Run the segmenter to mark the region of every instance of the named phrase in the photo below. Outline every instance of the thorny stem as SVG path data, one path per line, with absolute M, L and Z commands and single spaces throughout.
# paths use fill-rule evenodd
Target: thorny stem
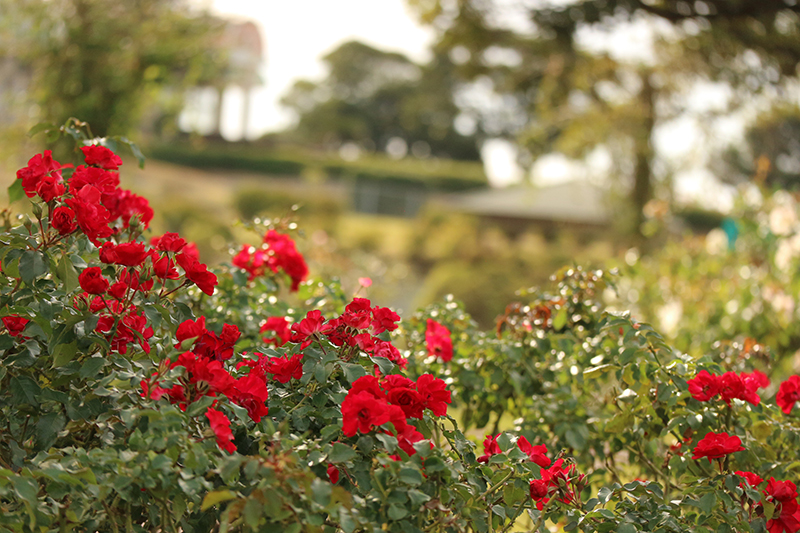
M 515 473 L 513 469 L 498 482 L 487 489 L 480 497 L 484 499 L 491 494 L 503 486 L 503 484 L 511 478 Z
M 529 498 L 523 498 L 518 505 L 514 514 L 510 519 L 510 522 L 498 533 L 506 533 L 514 524 L 516 520 L 522 512 Z

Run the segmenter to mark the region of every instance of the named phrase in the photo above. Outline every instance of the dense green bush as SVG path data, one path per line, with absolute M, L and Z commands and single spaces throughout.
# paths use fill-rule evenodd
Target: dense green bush
M 725 531 L 799 531 L 800 520 L 794 479 L 800 426 L 792 408 L 799 397 L 797 379 L 786 380 L 773 401 L 776 386 L 755 370 L 752 349 L 694 358 L 672 349 L 651 326 L 605 308 L 601 297 L 612 286 L 606 273 L 573 268 L 557 273 L 551 292 L 522 292 L 523 302 L 509 306 L 494 332 L 481 331 L 457 302 L 446 300 L 403 321 L 389 309 L 345 294 L 336 281 L 312 279 L 285 225 L 265 223 L 256 245 L 244 244 L 228 265 L 209 272 L 191 245 L 175 234 L 144 238 L 151 212 L 145 200 L 117 187 L 118 158 L 94 140 L 79 137 L 83 159 L 75 169 L 54 162 L 47 152 L 31 159 L 9 190 L 12 201 L 30 197 L 32 214 L 10 222 L 1 236 L 0 319 L 0 531 L 288 531 L 507 532 L 513 528 L 632 532 Z

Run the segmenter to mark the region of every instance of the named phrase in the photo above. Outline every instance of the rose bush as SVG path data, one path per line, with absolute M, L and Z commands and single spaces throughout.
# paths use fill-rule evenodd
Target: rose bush
M 796 478 L 800 426 L 793 405 L 799 399 L 797 378 L 783 375 L 750 348 L 692 357 L 673 349 L 653 327 L 606 307 L 601 297 L 615 277 L 577 268 L 560 271 L 551 292 L 522 291 L 523 302 L 510 305 L 493 332 L 480 331 L 456 301 L 430 306 L 403 323 L 395 312 L 365 298 L 348 297 L 336 281 L 308 279 L 308 268 L 285 220 L 274 220 L 259 228 L 261 245 L 239 247 L 230 264 L 209 270 L 191 243 L 174 234 L 152 237 L 145 234 L 153 213 L 145 199 L 119 188 L 119 159 L 110 140 L 89 139 L 74 123 L 60 129 L 80 141 L 77 165 L 61 164 L 46 152 L 33 157 L 8 190 L 12 200 L 30 201 L 30 214 L 7 220 L 0 250 L 0 531 L 301 531 L 504 532 L 513 530 L 654 531 L 800 531 Z

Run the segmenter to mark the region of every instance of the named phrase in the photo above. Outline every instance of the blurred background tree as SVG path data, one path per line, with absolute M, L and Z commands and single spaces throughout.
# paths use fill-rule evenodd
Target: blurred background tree
M 718 159 L 714 169 L 724 182 L 741 183 L 750 179 L 754 176 L 760 176 L 763 184 L 769 187 L 796 190 L 800 187 L 800 108 L 793 104 L 776 106 L 760 114 L 746 131 L 746 145 L 739 147 L 734 145 L 724 152 L 722 158 Z
M 29 91 L 38 107 L 38 119 L 61 125 L 71 116 L 89 122 L 95 135 L 129 134 L 146 116 L 150 124 L 160 128 L 183 109 L 183 88 L 208 82 L 219 76 L 225 64 L 224 51 L 218 45 L 223 23 L 180 0 L 0 0 L 0 57 L 13 57 L 19 69 L 30 73 L 31 85 Z
M 658 175 L 652 140 L 655 126 L 685 111 L 686 99 L 675 93 L 691 89 L 699 82 L 723 83 L 732 90 L 724 112 L 752 102 L 758 96 L 773 98 L 787 92 L 790 82 L 796 78 L 800 57 L 799 6 L 782 0 L 699 0 L 693 3 L 680 0 L 588 0 L 568 2 L 509 2 L 501 0 L 408 0 L 422 21 L 437 31 L 436 52 L 457 59 L 459 75 L 503 103 L 511 120 L 498 123 L 496 111 L 482 117 L 483 128 L 494 134 L 516 139 L 525 151 L 523 158 L 530 164 L 543 153 L 558 152 L 570 157 L 582 157 L 600 145 L 613 153 L 619 175 L 626 178 L 635 229 L 641 228 L 644 207 L 653 196 L 657 176 L 669 188 L 668 175 Z M 654 40 L 653 54 L 631 52 L 616 53 L 591 45 L 624 29 L 627 24 L 646 28 Z
M 288 136 L 298 141 L 327 146 L 336 146 L 350 142 L 370 151 L 384 151 L 393 139 L 401 139 L 406 150 L 419 157 L 435 156 L 463 160 L 479 160 L 480 133 L 476 131 L 458 132 L 453 125 L 461 112 L 453 99 L 459 82 L 455 75 L 454 66 L 446 55 L 439 54 L 428 64 L 418 65 L 403 54 L 383 51 L 357 41 L 349 41 L 322 58 L 329 74 L 320 82 L 299 80 L 281 102 L 296 113 L 298 122 Z

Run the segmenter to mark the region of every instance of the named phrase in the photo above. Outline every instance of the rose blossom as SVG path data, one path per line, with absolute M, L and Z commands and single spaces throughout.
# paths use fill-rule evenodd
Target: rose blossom
M 732 453 L 745 450 L 741 443 L 741 439 L 737 436 L 733 435 L 729 435 L 725 432 L 718 433 L 708 432 L 703 439 L 700 440 L 695 448 L 693 458 L 696 460 L 705 457 L 709 459 L 709 463 L 713 459 L 718 459 Z

